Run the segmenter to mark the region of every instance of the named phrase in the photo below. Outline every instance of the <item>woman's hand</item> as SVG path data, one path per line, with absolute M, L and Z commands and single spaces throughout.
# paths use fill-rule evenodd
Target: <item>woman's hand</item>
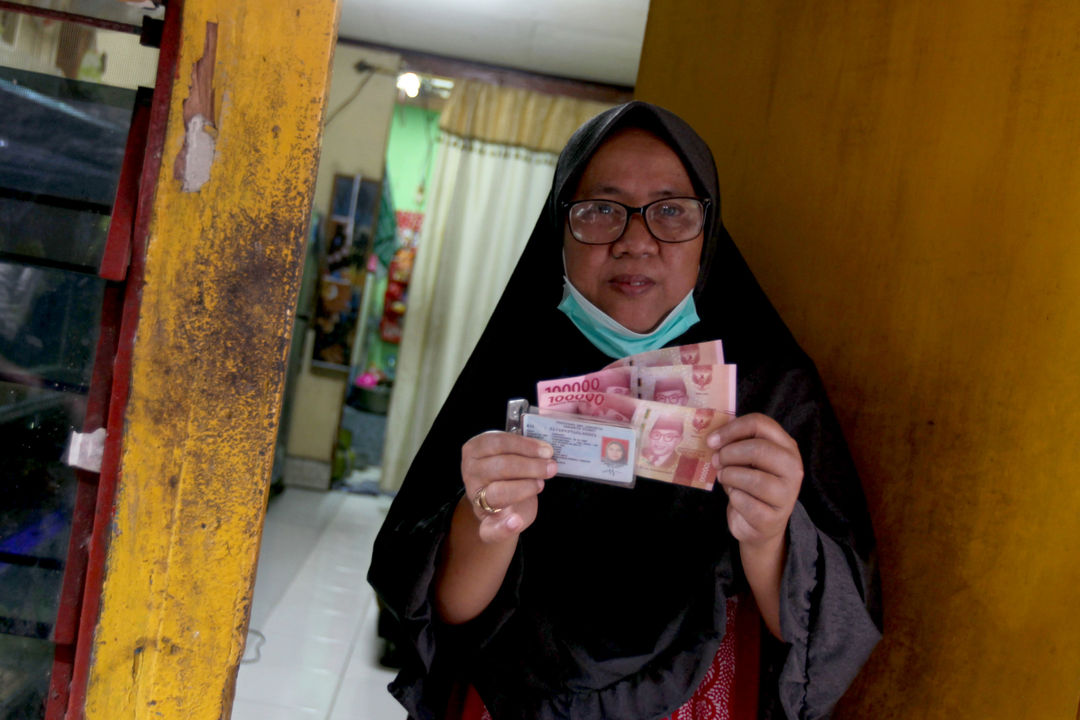
M 762 414 L 750 414 L 735 419 L 710 435 L 708 445 L 716 450 L 711 461 L 717 471 L 717 481 L 729 496 L 727 518 L 730 532 L 742 545 L 763 546 L 783 539 L 789 519 L 801 487 L 803 467 L 798 445 L 776 421 Z
M 479 525 L 479 538 L 486 543 L 498 543 L 512 538 L 531 525 L 536 518 L 539 494 L 543 489 L 545 480 L 557 474 L 557 464 L 552 459 L 553 449 L 549 444 L 539 440 L 505 432 L 491 431 L 472 437 L 462 448 L 461 471 L 466 494 Z
M 773 634 L 783 641 L 779 618 L 781 580 L 787 552 L 786 529 L 801 487 L 803 466 L 798 445 L 776 421 L 762 414 L 750 414 L 735 419 L 710 435 L 706 443 L 716 450 L 711 460 L 717 471 L 717 481 L 728 495 L 727 520 L 731 534 L 738 540 L 743 568 L 763 619 Z
M 557 464 L 552 460 L 553 448 L 547 443 L 515 434 L 493 431 L 472 437 L 462 447 L 461 471 L 466 491 L 455 509 L 447 542 L 443 545 L 436 575 L 435 607 L 443 621 L 453 624 L 464 623 L 476 617 L 489 605 L 502 584 L 516 549 L 518 535 L 534 521 L 537 515 L 538 497 L 544 486 L 544 481 L 557 473 Z

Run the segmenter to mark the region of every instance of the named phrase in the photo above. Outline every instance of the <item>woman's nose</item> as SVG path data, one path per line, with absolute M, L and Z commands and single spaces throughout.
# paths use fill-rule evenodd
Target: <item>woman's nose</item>
M 613 253 L 617 256 L 626 254 L 635 255 L 651 255 L 657 252 L 659 243 L 651 234 L 642 215 L 638 213 L 631 216 L 623 233 L 612 246 Z

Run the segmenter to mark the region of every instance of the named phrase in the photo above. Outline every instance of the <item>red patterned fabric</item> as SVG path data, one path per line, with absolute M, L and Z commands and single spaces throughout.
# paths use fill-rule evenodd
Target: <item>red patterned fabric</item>
M 711 665 L 698 688 L 688 701 L 665 720 L 748 720 L 756 715 L 757 671 L 759 634 L 757 614 L 752 604 L 740 610 L 738 600 L 733 598 L 727 600 L 727 616 L 725 634 Z M 494 720 L 474 687 L 468 686 L 460 720 Z M 733 695 L 733 690 L 736 686 L 736 665 L 747 665 L 739 675 L 739 691 Z
M 725 634 L 712 663 L 698 688 L 688 701 L 671 715 L 667 720 L 731 720 L 731 695 L 735 674 L 735 648 L 736 642 L 735 621 L 739 603 L 734 599 L 728 599 L 727 604 L 727 616 Z

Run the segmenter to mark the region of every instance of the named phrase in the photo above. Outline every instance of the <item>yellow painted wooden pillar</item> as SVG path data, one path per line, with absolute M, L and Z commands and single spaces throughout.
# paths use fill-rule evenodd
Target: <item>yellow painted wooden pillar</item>
M 114 524 L 110 533 L 100 618 L 94 634 L 85 716 L 92 719 L 163 718 L 217 720 L 230 714 L 237 665 L 244 645 L 295 304 L 303 261 L 339 7 L 338 0 L 185 0 L 182 12 L 182 40 L 151 224 L 126 419 Z
M 818 362 L 862 475 L 880 544 L 885 637 L 837 713 L 837 718 L 1011 720 L 1077 717 L 1080 688 L 1080 247 L 1080 4 L 917 0 L 715 0 L 652 0 L 636 90 L 641 98 L 667 105 L 700 129 L 716 154 L 724 200 L 724 220 L 757 276 L 805 348 Z

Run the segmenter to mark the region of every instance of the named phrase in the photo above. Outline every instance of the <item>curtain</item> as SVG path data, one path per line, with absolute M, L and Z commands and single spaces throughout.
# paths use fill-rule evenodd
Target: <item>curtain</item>
M 479 337 L 532 230 L 551 185 L 557 155 L 576 128 L 609 105 L 463 80 L 456 85 L 440 118 L 440 135 L 425 221 L 419 237 L 417 259 L 410 282 L 407 312 L 388 418 L 380 487 L 395 493 L 421 443 Z M 457 458 L 447 458 L 452 471 Z

